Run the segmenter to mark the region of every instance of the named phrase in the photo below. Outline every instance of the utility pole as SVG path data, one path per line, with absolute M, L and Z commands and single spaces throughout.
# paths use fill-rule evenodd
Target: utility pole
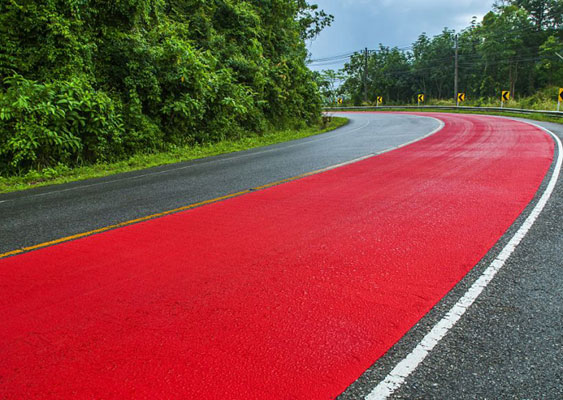
M 368 68 L 368 49 L 366 46 L 365 51 L 364 71 L 363 81 L 364 85 L 364 103 L 368 103 L 368 88 L 367 84 Z
M 455 64 L 454 85 L 454 97 L 456 100 L 456 105 L 459 106 L 458 95 L 458 36 L 456 33 L 455 38 Z

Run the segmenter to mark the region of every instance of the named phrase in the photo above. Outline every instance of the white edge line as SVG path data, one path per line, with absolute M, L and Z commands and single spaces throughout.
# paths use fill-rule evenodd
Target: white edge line
M 365 400 L 379 400 L 386 399 L 403 384 L 408 376 L 419 366 L 429 353 L 457 322 L 491 281 L 526 235 L 542 211 L 551 196 L 559 177 L 563 158 L 563 152 L 561 140 L 551 131 L 537 124 L 525 122 L 549 133 L 554 139 L 558 149 L 558 158 L 550 180 L 543 194 L 534 208 L 518 230 L 496 258 L 466 292 L 463 296 L 431 330 L 405 358 L 401 360 L 389 374 L 366 396 Z

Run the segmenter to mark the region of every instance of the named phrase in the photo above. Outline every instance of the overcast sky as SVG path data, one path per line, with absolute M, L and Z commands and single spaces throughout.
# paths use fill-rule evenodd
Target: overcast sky
M 331 27 L 325 29 L 308 47 L 314 59 L 329 57 L 367 48 L 374 49 L 380 44 L 392 47 L 406 47 L 411 45 L 423 31 L 430 36 L 438 34 L 446 27 L 458 31 L 468 26 L 475 15 L 479 22 L 485 14 L 492 9 L 493 0 L 336 0 L 310 0 L 309 3 L 317 4 L 328 13 L 333 15 L 335 19 Z M 342 67 L 342 63 L 334 65 L 311 67 L 313 69 L 337 69 Z

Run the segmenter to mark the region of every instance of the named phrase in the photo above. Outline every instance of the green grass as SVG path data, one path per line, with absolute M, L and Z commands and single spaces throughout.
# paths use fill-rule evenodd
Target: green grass
M 41 171 L 32 171 L 22 176 L 0 177 L 0 193 L 6 193 L 44 186 L 77 181 L 86 179 L 104 177 L 119 173 L 127 172 L 174 163 L 240 151 L 303 138 L 327 132 L 345 125 L 350 121 L 346 118 L 333 117 L 326 125 L 320 125 L 298 130 L 288 130 L 271 132 L 261 135 L 253 135 L 234 140 L 227 140 L 215 143 L 194 146 L 178 147 L 165 152 L 135 155 L 126 160 L 112 163 L 102 163 L 74 168 L 63 166 L 45 169 Z
M 535 95 L 515 100 L 516 99 L 510 99 L 509 101 L 504 103 L 504 107 L 509 108 L 525 109 L 530 110 L 553 111 L 557 111 L 557 101 L 555 100 L 557 95 L 552 96 L 553 99 L 545 97 L 543 93 L 539 93 Z M 460 106 L 479 107 L 500 107 L 501 105 L 500 99 L 492 98 L 480 98 L 469 100 L 460 104 Z M 430 99 L 429 101 L 424 103 L 424 105 L 433 106 L 433 105 L 440 106 L 454 106 L 457 104 L 452 100 L 446 100 Z

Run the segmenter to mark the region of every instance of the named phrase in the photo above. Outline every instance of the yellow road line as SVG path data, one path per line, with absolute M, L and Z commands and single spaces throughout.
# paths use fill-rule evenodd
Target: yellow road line
M 366 159 L 376 154 L 370 154 L 365 156 L 339 164 L 331 166 L 273 182 L 264 185 L 215 198 L 184 206 L 174 209 L 131 220 L 96 229 L 86 232 L 73 235 L 27 247 L 25 247 L 0 254 L 0 259 L 50 246 L 81 238 L 95 234 L 145 221 L 152 219 L 187 210 L 235 197 L 255 191 L 264 189 L 324 172 L 346 165 Z
M 328 170 L 329 168 L 322 169 L 281 180 L 257 187 L 215 198 L 184 206 L 174 209 L 131 220 L 96 229 L 90 231 L 69 236 L 31 246 L 25 247 L 0 254 L 0 259 L 50 246 L 81 238 L 95 234 L 118 228 L 160 217 L 217 202 L 249 193 L 253 191 L 260 190 L 295 180 L 318 173 Z
M 203 201 L 178 208 L 123 222 L 85 232 L 38 244 L 31 246 L 25 247 L 0 254 L 0 259 L 18 254 L 69 241 L 81 238 L 113 229 L 122 227 L 152 219 L 198 207 L 200 206 L 234 197 L 251 192 L 251 190 L 246 190 L 208 200 Z
M 122 227 L 171 214 L 191 209 L 208 204 L 213 203 L 235 197 L 255 191 L 264 189 L 306 177 L 324 172 L 367 159 L 372 157 L 410 144 L 423 139 L 433 134 L 444 127 L 443 122 L 440 127 L 427 135 L 412 141 L 376 154 L 370 154 L 345 162 L 295 176 L 270 183 L 250 189 L 245 190 L 208 200 L 203 201 L 178 208 L 120 223 L 101 228 L 78 234 L 31 246 L 25 247 L 0 254 L 0 259 L 46 247 L 81 238 L 113 229 Z
M 208 200 L 203 201 L 178 208 L 120 223 L 82 233 L 27 247 L 25 247 L 0 254 L 0 259 L 7 257 L 58 244 L 114 229 L 179 212 L 242 195 L 255 191 L 264 189 L 306 177 L 324 172 L 340 167 L 364 160 L 383 153 L 412 144 L 414 142 L 419 141 L 439 131 L 444 127 L 444 123 L 438 120 L 441 124 L 439 128 L 422 137 L 376 154 L 370 154 L 342 163 L 302 174 L 249 189 Z M 357 129 L 365 128 L 363 127 Z

